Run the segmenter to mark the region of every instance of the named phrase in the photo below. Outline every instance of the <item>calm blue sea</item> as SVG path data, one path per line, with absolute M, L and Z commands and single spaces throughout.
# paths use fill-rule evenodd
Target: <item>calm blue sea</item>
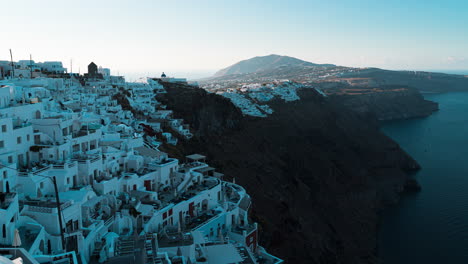
M 432 72 L 437 72 L 451 74 L 468 75 L 468 70 L 428 70 Z
M 419 162 L 423 169 L 418 172 L 416 176 L 422 187 L 422 192 L 415 194 L 405 195 L 397 206 L 386 209 L 383 214 L 383 220 L 379 236 L 379 255 L 384 260 L 383 264 L 414 264 L 419 263 L 430 264 L 434 263 L 461 264 L 468 264 L 468 93 L 448 93 L 444 94 L 429 94 L 424 96 L 429 99 L 440 103 L 440 111 L 427 118 L 393 122 L 385 124 L 382 128 L 384 132 L 395 140 L 413 157 Z

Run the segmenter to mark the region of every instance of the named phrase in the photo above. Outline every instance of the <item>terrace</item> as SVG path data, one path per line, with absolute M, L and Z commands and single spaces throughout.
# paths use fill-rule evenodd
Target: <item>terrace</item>
M 32 167 L 24 167 L 19 169 L 19 171 L 18 175 L 22 177 L 27 177 L 31 175 L 31 174 L 34 175 L 46 174 L 46 172 L 52 168 L 52 165 L 49 163 L 34 163 L 36 164 L 31 164 Z
M 77 132 L 73 132 L 72 134 L 72 138 L 76 138 L 85 136 L 93 134 L 97 132 L 97 131 L 100 127 L 100 125 L 96 124 L 91 124 L 88 126 L 82 126 L 80 130 Z
M 13 128 L 14 130 L 27 127 L 31 126 L 32 124 L 28 122 L 19 123 L 15 123 L 14 121 L 13 126 Z
M 200 184 L 193 185 L 188 188 L 186 192 L 179 194 L 174 193 L 174 190 L 169 188 L 165 191 L 160 193 L 159 198 L 163 205 L 163 207 L 170 203 L 178 203 L 182 201 L 188 200 L 194 197 L 203 191 L 212 189 L 221 183 L 219 179 L 215 178 L 208 178 Z
M 239 225 L 231 229 L 233 230 L 230 230 L 234 233 L 240 234 L 242 235 L 245 230 L 246 234 L 249 234 L 256 229 L 256 226 L 253 224 L 248 224 L 241 226 Z
M 180 165 L 179 170 L 179 171 L 184 172 L 192 170 L 198 170 L 204 167 L 209 166 L 207 164 L 202 162 L 197 161 L 193 162 L 187 163 Z
M 220 215 L 221 212 L 220 211 L 210 210 L 203 213 L 201 214 L 195 218 L 192 218 L 189 224 L 188 222 L 185 227 L 187 231 L 188 230 L 196 230 L 205 225 L 211 221 L 219 215 Z
M 46 174 L 48 170 L 57 169 L 65 169 L 72 168 L 76 166 L 76 164 L 74 160 L 55 160 L 51 161 L 47 161 L 39 163 L 40 162 L 32 162 L 29 167 L 23 167 L 19 169 L 19 171 L 18 175 L 23 177 L 27 177 L 31 175 L 42 175 Z
M 72 159 L 72 161 L 76 161 L 81 164 L 82 163 L 86 163 L 89 161 L 90 163 L 94 163 L 100 160 L 101 160 L 101 155 L 85 155 L 75 154 Z
M 193 244 L 193 237 L 191 233 L 181 233 L 175 232 L 177 233 L 169 233 L 159 236 L 158 241 L 159 247 L 163 248 L 168 247 L 173 247 L 188 246 Z
M 41 230 L 40 226 L 34 225 L 28 225 L 26 226 L 22 226 L 18 228 L 20 236 L 21 242 L 22 242 L 21 247 L 26 248 L 24 249 L 29 250 L 35 241 L 39 234 Z

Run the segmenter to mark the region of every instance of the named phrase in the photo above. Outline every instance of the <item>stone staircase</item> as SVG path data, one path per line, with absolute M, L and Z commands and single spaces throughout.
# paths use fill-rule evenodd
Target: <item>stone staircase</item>
M 121 256 L 128 255 L 133 255 L 134 253 L 135 246 L 135 242 L 133 237 L 121 237 L 118 242 L 117 245 L 117 254 Z

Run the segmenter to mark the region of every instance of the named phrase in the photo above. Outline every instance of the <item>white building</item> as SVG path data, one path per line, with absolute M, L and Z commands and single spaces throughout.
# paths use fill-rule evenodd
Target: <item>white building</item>
M 159 84 L 131 84 L 109 74 L 109 79 L 85 82 L 85 86 L 69 80 L 41 78 L 33 79 L 12 79 L 0 81 L 0 246 L 11 245 L 17 232 L 22 238 L 25 259 L 28 255 L 37 262 L 46 263 L 96 263 L 115 258 L 150 262 L 159 260 L 163 263 L 197 263 L 242 262 L 257 263 L 260 258 L 266 263 L 278 263 L 282 261 L 265 252 L 258 244 L 258 226 L 247 219 L 251 199 L 242 187 L 222 180 L 222 175 L 206 163 L 204 155 L 189 155 L 184 163 L 158 150 L 157 136 L 171 144 L 177 144 L 177 138 L 164 131 L 166 124 L 181 135 L 190 138 L 191 132 L 181 119 L 171 119 L 171 110 L 156 110 L 161 107 L 155 96 L 160 93 Z M 66 70 L 59 62 L 40 63 L 42 70 L 60 73 Z M 121 104 L 125 98 L 131 106 Z M 147 114 L 138 114 L 137 109 Z

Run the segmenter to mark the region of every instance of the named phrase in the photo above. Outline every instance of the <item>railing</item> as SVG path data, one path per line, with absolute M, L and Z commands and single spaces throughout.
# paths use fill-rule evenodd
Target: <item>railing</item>
M 108 226 L 113 223 L 114 219 L 114 216 L 111 216 L 109 219 L 105 220 L 105 226 Z
M 196 227 L 192 228 L 192 230 L 196 230 L 206 225 L 210 222 L 213 221 L 221 215 L 218 212 L 217 214 L 213 214 L 213 216 L 212 216 L 203 222 L 197 225 Z
M 101 155 L 95 155 L 93 156 L 81 156 L 74 158 L 72 158 L 73 161 L 77 161 L 80 164 L 85 164 L 89 161 L 90 163 L 94 163 L 101 160 Z
M 89 135 L 93 134 L 97 131 L 93 130 L 86 130 L 84 131 L 83 131 L 72 133 L 72 138 L 76 138 Z
M 29 211 L 36 212 L 45 213 L 49 213 L 49 214 L 53 212 L 53 208 L 44 207 L 36 206 L 29 206 Z
M 51 167 L 51 165 L 47 165 L 47 166 L 40 168 L 33 170 L 35 171 L 31 170 L 19 171 L 18 175 L 23 177 L 28 176 L 29 176 L 29 174 L 37 175 L 42 173 L 50 169 Z
M 44 204 L 44 206 L 38 205 L 28 205 L 29 207 L 29 211 L 35 212 L 48 213 L 53 213 L 53 211 L 56 207 L 54 202 L 49 202 L 51 203 Z M 67 201 L 61 204 L 61 210 L 63 210 L 71 206 L 72 204 L 72 202 L 71 201 Z
M 97 156 L 93 158 L 89 161 L 92 163 L 93 163 L 100 160 L 101 159 L 100 156 Z
M 23 123 L 19 125 L 15 125 L 13 128 L 14 130 L 30 126 L 33 124 L 30 123 Z
M 52 167 L 54 169 L 65 169 L 67 166 L 67 164 L 53 164 Z

